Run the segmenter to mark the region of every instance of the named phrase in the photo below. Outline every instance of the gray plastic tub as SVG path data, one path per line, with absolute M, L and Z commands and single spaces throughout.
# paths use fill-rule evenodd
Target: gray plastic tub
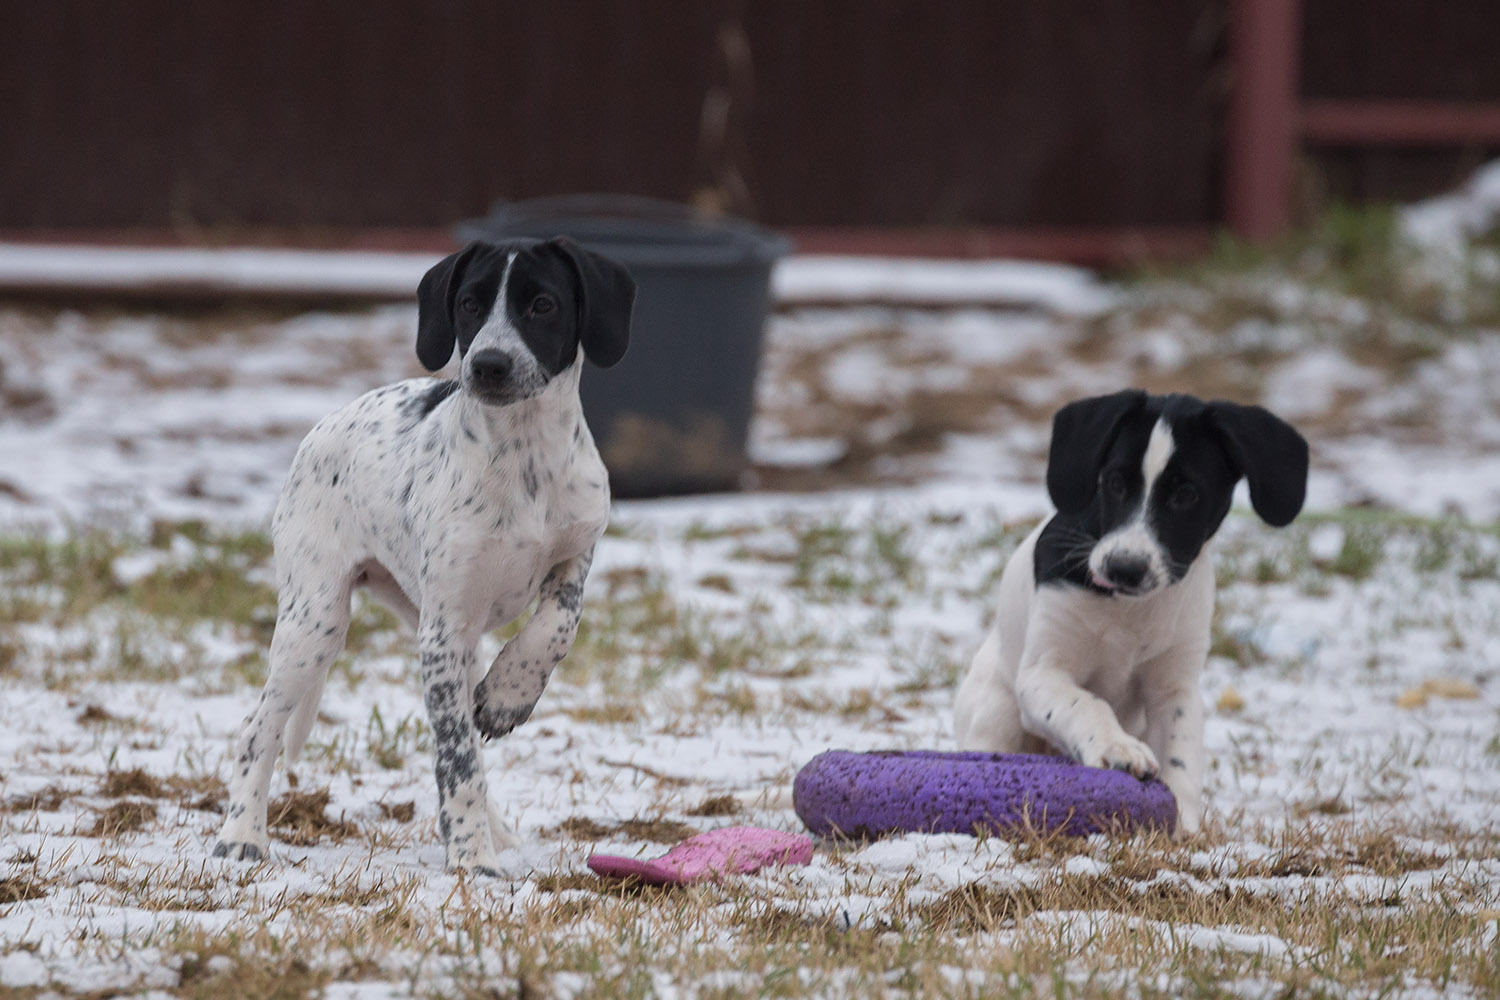
M 631 196 L 583 195 L 498 204 L 487 217 L 461 224 L 456 231 L 462 239 L 546 238 L 562 234 L 627 266 L 638 286 L 629 351 L 621 363 L 608 371 L 586 368 L 582 384 L 584 411 L 618 496 L 633 497 L 732 490 L 738 488 L 747 464 L 746 446 L 764 324 L 769 308 L 771 266 L 792 248 L 787 238 L 738 219 L 700 215 L 684 205 Z

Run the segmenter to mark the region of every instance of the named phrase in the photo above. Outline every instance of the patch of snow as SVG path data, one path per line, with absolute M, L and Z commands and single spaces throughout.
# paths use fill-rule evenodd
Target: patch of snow
M 797 255 L 779 261 L 772 274 L 773 296 L 782 303 L 844 301 L 912 301 L 956 304 L 1005 302 L 1067 314 L 1095 315 L 1109 308 L 1114 294 L 1087 270 L 1061 265 L 1015 260 L 962 261 Z
M 317 294 L 403 299 L 413 295 L 423 274 L 441 257 L 442 253 L 397 253 L 240 248 L 236 249 L 113 247 L 0 243 L 0 288 L 65 289 L 83 288 L 99 291 L 195 291 Z M 878 257 L 795 255 L 778 260 L 771 279 L 772 296 L 781 303 L 826 302 L 914 301 L 925 304 L 1004 304 L 1068 314 L 1096 314 L 1110 307 L 1114 294 L 1086 270 L 1062 265 L 1016 260 L 945 261 Z
M 847 452 L 847 444 L 840 439 L 811 437 L 767 442 L 752 437 L 748 452 L 751 462 L 757 464 L 788 466 L 825 466 L 837 460 Z
M 1500 222 L 1500 161 L 1495 161 L 1481 168 L 1457 191 L 1402 207 L 1398 217 L 1404 237 L 1428 254 L 1458 258 L 1467 251 L 1471 240 L 1494 229 Z
M 1277 366 L 1268 379 L 1262 401 L 1264 406 L 1284 419 L 1294 422 L 1331 411 L 1343 393 L 1369 393 L 1381 387 L 1385 381 L 1379 373 L 1353 362 L 1341 352 L 1328 347 L 1301 352 Z
M 1285 958 L 1291 954 L 1291 950 L 1283 940 L 1272 935 L 1241 932 L 1219 928 L 1188 926 L 1171 928 L 1170 932 L 1183 942 L 1196 949 L 1208 951 L 1226 951 L 1258 955 L 1273 959 Z
M 231 291 L 238 290 L 402 297 L 413 294 L 423 274 L 440 258 L 440 254 L 299 251 L 262 249 L 206 249 L 114 248 L 91 246 L 43 246 L 31 244 L 0 244 L 0 287 L 170 290 L 174 288 L 209 288 Z
M 47 963 L 31 951 L 16 948 L 0 955 L 0 984 L 13 988 L 38 987 L 46 984 L 52 979 L 52 973 Z

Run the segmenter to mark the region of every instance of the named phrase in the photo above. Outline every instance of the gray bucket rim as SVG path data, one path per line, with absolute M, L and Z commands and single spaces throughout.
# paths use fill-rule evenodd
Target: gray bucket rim
M 513 202 L 497 201 L 486 216 L 457 224 L 454 231 L 462 240 L 485 239 L 539 238 L 566 235 L 604 253 L 616 255 L 626 265 L 673 267 L 731 267 L 752 264 L 768 265 L 793 251 L 793 241 L 784 235 L 733 216 L 708 214 L 679 203 L 637 195 L 582 194 L 544 197 Z

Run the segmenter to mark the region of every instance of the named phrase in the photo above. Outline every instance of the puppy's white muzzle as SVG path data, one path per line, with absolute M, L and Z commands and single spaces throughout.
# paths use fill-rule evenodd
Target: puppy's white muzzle
M 1097 587 L 1124 596 L 1139 596 L 1152 592 L 1169 580 L 1165 558 L 1160 545 L 1143 525 L 1134 525 L 1101 539 L 1089 556 L 1090 581 Z

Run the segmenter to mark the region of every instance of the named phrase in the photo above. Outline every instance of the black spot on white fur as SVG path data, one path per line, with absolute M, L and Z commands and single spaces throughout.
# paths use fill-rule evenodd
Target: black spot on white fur
M 457 380 L 445 379 L 435 381 L 431 388 L 411 396 L 402 404 L 401 410 L 413 424 L 419 422 L 430 414 L 437 406 L 460 388 Z

